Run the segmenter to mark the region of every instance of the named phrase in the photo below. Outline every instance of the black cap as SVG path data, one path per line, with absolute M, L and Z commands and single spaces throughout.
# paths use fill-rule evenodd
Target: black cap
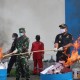
M 66 24 L 62 24 L 58 26 L 62 29 L 67 28 L 67 25 Z
M 17 33 L 13 33 L 12 36 L 12 37 L 16 37 L 17 39 L 18 35 Z
M 26 32 L 25 31 L 25 28 L 19 28 L 19 32 L 22 33 Z

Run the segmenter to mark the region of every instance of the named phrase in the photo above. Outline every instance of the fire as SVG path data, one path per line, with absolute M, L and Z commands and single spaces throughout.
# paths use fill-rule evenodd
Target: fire
M 72 59 L 68 57 L 67 62 L 64 63 L 64 66 L 67 67 L 73 64 L 74 63 L 70 60 Z
M 76 61 L 78 58 L 78 51 L 73 50 L 72 53 L 71 57 L 71 61 Z
M 73 45 L 74 49 L 77 50 L 79 49 L 79 43 L 77 39 Z
M 3 57 L 2 48 L 0 48 L 0 61 Z
M 78 54 L 78 50 L 80 46 L 79 47 L 80 42 L 79 44 L 78 40 L 76 40 L 73 45 L 74 48 L 71 54 L 71 57 L 68 57 L 67 62 L 66 61 L 64 65 L 67 66 L 69 66 L 73 64 L 75 62 L 80 59 L 80 56 Z
M 70 66 L 71 65 L 79 59 L 80 57 L 78 54 L 78 51 L 74 51 L 73 49 L 71 56 L 72 57 L 68 57 L 67 62 L 66 61 L 65 66 Z

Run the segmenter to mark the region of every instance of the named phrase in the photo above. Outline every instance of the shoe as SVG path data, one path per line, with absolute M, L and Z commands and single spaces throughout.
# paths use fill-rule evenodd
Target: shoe
M 24 74 L 23 76 L 22 74 L 21 78 L 25 78 Z
M 10 74 L 7 74 L 7 77 L 10 77 Z

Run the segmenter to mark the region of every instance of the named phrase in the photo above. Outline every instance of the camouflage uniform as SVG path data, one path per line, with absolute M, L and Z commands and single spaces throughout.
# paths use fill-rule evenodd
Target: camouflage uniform
M 20 80 L 20 75 L 26 79 L 24 80 L 28 80 L 29 76 L 29 66 L 27 62 L 27 56 L 25 55 L 21 56 L 17 56 L 16 63 L 16 80 Z M 17 54 L 23 53 L 28 51 L 29 45 L 29 38 L 24 35 L 20 37 L 19 38 L 17 44 L 18 53 Z M 24 30 L 22 27 L 20 30 Z

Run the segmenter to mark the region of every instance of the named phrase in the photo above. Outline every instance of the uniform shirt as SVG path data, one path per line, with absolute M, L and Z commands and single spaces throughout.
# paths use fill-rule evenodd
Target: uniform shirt
M 13 42 L 11 47 L 10 52 L 12 52 L 16 49 L 17 39 L 17 37 Z
M 72 43 L 72 35 L 68 33 L 67 34 L 63 35 L 65 34 L 59 34 L 56 36 L 55 43 L 58 43 L 59 47 L 59 48 L 64 46 L 70 43 Z M 68 48 L 66 52 L 66 54 L 70 54 L 70 48 Z M 58 51 L 58 53 L 59 53 L 59 52 Z
M 39 42 L 36 41 L 32 43 L 32 46 L 31 51 L 44 50 L 44 43 L 39 41 Z M 33 59 L 42 59 L 42 54 L 44 54 L 44 52 L 34 52 L 33 55 Z
M 27 52 L 29 47 L 29 38 L 28 37 L 24 35 L 24 36 L 19 37 L 17 43 L 18 54 L 19 53 L 23 52 L 21 53 L 26 52 Z

